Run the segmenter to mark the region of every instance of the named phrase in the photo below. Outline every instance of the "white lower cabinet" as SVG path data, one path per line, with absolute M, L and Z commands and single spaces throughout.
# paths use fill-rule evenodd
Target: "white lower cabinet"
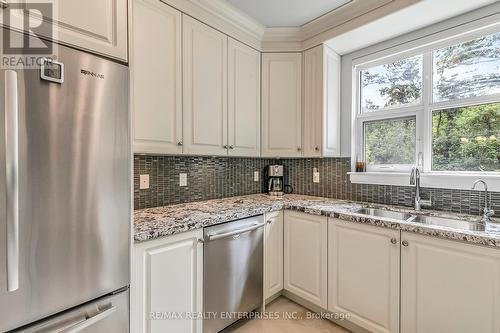
M 337 313 L 349 313 L 351 322 L 372 332 L 399 332 L 399 286 L 400 248 L 399 241 L 400 231 L 371 226 L 330 218 L 328 228 L 328 310 Z
M 133 279 L 132 284 L 132 333 L 162 333 L 167 332 L 200 333 L 202 321 L 193 319 L 179 320 L 165 318 L 165 315 L 173 312 L 187 314 L 201 313 L 202 309 L 203 246 L 197 241 L 203 237 L 203 229 L 190 232 L 178 234 L 155 240 L 135 244 L 134 249 Z M 151 318 L 153 313 L 157 318 Z
M 264 298 L 266 299 L 280 292 L 283 288 L 283 212 L 281 211 L 267 213 L 265 216 L 266 225 L 265 230 L 264 255 Z
M 291 211 L 285 211 L 284 228 L 284 289 L 314 304 L 323 308 L 327 308 L 327 226 L 327 217 Z
M 475 332 L 486 333 L 500 332 L 500 250 L 402 232 L 402 238 L 403 246 L 401 247 L 402 261 L 401 333 L 425 333 L 442 332 L 465 333 Z

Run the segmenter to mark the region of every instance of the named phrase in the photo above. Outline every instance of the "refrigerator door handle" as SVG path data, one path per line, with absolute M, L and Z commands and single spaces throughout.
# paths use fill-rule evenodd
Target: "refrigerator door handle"
M 7 214 L 7 288 L 8 292 L 16 291 L 19 287 L 19 161 L 18 120 L 19 116 L 18 107 L 18 99 L 17 72 L 12 70 L 5 70 L 5 139 L 6 173 Z
M 96 324 L 97 323 L 113 314 L 117 309 L 116 307 L 112 306 L 109 308 L 101 312 L 96 315 L 79 322 L 77 324 L 58 332 L 61 333 L 76 333 L 81 331 L 84 329 Z

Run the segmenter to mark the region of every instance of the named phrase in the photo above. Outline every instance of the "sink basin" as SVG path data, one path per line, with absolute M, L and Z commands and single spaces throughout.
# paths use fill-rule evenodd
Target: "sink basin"
M 425 224 L 428 225 L 441 226 L 460 230 L 479 231 L 496 231 L 500 233 L 500 224 L 498 226 L 492 226 L 491 222 L 488 226 L 478 222 L 474 222 L 450 218 L 430 216 L 420 215 L 412 215 L 408 213 L 388 210 L 384 209 L 368 208 L 361 208 L 353 212 L 355 213 L 369 216 L 385 218 L 389 218 L 401 221 Z
M 407 221 L 409 222 L 413 222 L 431 225 L 435 225 L 458 229 L 474 231 L 485 231 L 485 225 L 480 223 L 470 222 L 461 220 L 446 218 L 439 217 L 425 216 L 420 215 L 418 216 L 414 216 Z
M 359 214 L 372 216 L 386 218 L 390 218 L 402 221 L 406 221 L 413 216 L 407 213 L 399 212 L 397 212 L 388 210 L 371 208 L 362 208 L 354 212 Z

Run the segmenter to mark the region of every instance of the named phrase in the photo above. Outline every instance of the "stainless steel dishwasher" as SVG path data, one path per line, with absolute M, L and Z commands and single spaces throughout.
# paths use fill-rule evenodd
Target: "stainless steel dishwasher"
M 220 331 L 238 320 L 238 313 L 252 311 L 261 306 L 263 301 L 263 242 L 264 220 L 262 215 L 210 227 L 204 229 L 204 291 L 203 300 L 205 313 L 216 314 L 203 321 L 203 333 L 215 333 Z

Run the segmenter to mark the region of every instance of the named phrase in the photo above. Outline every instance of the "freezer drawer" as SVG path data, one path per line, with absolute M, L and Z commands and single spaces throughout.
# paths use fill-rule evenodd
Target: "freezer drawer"
M 107 296 L 73 309 L 26 327 L 10 332 L 11 333 L 94 333 L 129 333 L 129 289 L 115 295 Z

